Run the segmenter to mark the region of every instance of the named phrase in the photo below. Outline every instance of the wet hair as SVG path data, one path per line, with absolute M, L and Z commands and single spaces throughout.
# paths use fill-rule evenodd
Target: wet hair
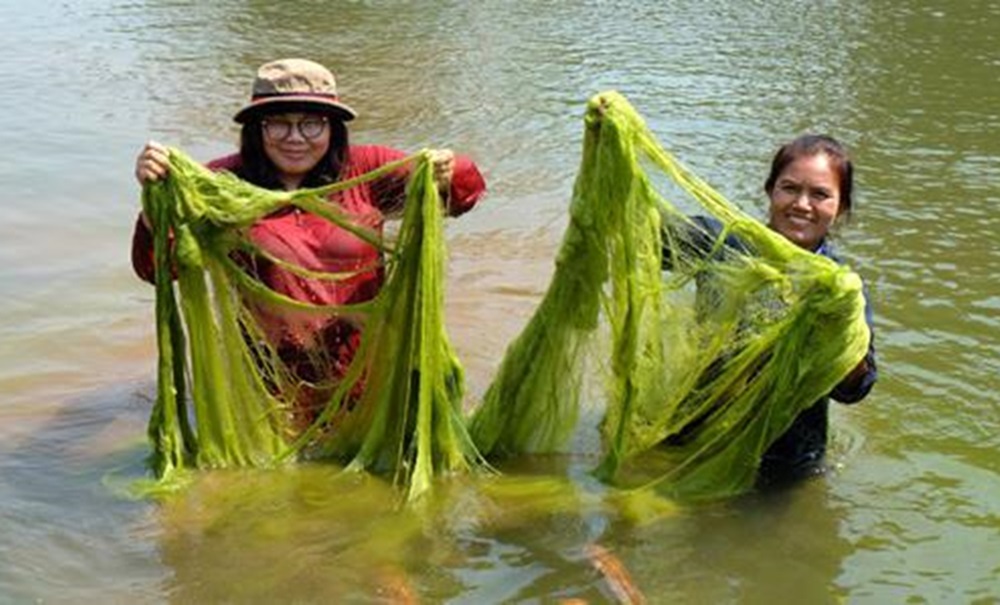
M 321 186 L 338 181 L 341 170 L 347 161 L 348 147 L 348 133 L 346 125 L 339 114 L 333 112 L 317 111 L 313 108 L 298 108 L 283 104 L 272 111 L 263 111 L 249 119 L 242 125 L 240 150 L 241 162 L 240 166 L 235 172 L 240 178 L 263 188 L 278 190 L 283 188 L 279 171 L 267 155 L 264 148 L 262 121 L 266 116 L 299 111 L 327 117 L 330 130 L 330 146 L 324 155 L 302 180 L 301 187 L 305 188 Z
M 764 188 L 769 197 L 772 193 L 777 180 L 784 170 L 793 162 L 803 157 L 809 157 L 821 154 L 826 155 L 832 168 L 838 177 L 840 193 L 840 205 L 838 216 L 849 217 L 853 208 L 853 166 L 846 149 L 841 143 L 831 136 L 815 134 L 806 134 L 798 137 L 779 148 L 772 160 L 770 172 L 764 184 Z

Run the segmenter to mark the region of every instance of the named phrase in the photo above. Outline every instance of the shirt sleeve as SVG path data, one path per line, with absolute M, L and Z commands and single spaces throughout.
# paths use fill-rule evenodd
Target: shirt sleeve
M 467 156 L 456 154 L 455 164 L 447 206 L 449 216 L 458 216 L 472 209 L 486 192 L 485 180 L 474 162 Z M 348 178 L 360 175 L 406 157 L 406 152 L 387 147 L 374 145 L 351 146 L 350 153 L 350 167 L 345 177 Z M 375 204 L 384 212 L 393 212 L 399 209 L 400 200 L 398 194 L 406 188 L 402 183 L 408 175 L 408 170 L 401 174 L 388 176 L 390 180 L 394 178 L 402 180 L 399 188 L 383 185 L 379 190 L 385 194 L 376 196 Z
M 472 209 L 480 200 L 486 191 L 485 180 L 474 162 L 466 156 L 456 155 L 455 167 L 451 185 L 450 198 L 448 202 L 448 211 L 450 216 L 458 216 Z
M 153 239 L 151 231 L 142 220 L 140 215 L 136 221 L 132 241 L 131 259 L 134 271 L 139 278 L 150 283 L 155 283 L 155 263 L 153 255 Z
M 141 213 L 136 221 L 132 241 L 131 259 L 134 271 L 139 278 L 150 283 L 155 283 L 155 261 L 153 253 L 153 233 L 142 219 Z M 205 166 L 214 171 L 233 170 L 239 167 L 239 154 L 233 154 L 212 160 Z
M 848 404 L 860 401 L 866 397 L 876 382 L 878 375 L 875 348 L 875 335 L 873 325 L 873 315 L 868 296 L 867 288 L 863 291 L 865 299 L 865 318 L 870 333 L 868 349 L 864 358 L 866 365 L 866 372 L 859 378 L 849 381 L 844 381 L 837 385 L 831 393 L 830 397 L 839 402 Z
M 701 215 L 687 216 L 687 222 L 681 224 L 680 228 L 664 226 L 661 230 L 662 242 L 662 269 L 667 270 L 673 270 L 675 262 L 675 253 L 696 258 L 707 258 L 710 254 L 715 258 L 721 259 L 724 253 L 723 247 L 746 252 L 745 246 L 732 234 L 727 234 L 721 246 L 719 241 L 724 231 L 722 223 L 713 217 Z

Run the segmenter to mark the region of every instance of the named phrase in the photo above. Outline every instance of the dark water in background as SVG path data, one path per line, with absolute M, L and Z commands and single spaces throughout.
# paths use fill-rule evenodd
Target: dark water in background
M 425 602 L 548 602 L 577 595 L 599 603 L 613 597 L 581 553 L 583 545 L 596 540 L 617 554 L 651 602 L 997 602 L 1000 598 L 1000 305 L 998 229 L 1000 187 L 1000 3 L 745 1 L 712 6 L 697 2 L 324 2 L 80 0 L 58 4 L 9 0 L 0 7 L 0 205 L 0 602 L 216 602 L 327 601 L 379 602 L 401 576 Z M 829 131 L 853 148 L 860 186 L 858 216 L 841 237 L 841 251 L 870 283 L 883 379 L 861 406 L 833 410 L 832 474 L 774 500 L 753 498 L 705 509 L 663 513 L 612 511 L 571 461 L 572 483 L 549 495 L 551 507 L 537 511 L 531 498 L 461 486 L 425 515 L 394 515 L 378 482 L 336 478 L 325 467 L 267 474 L 213 474 L 165 506 L 120 499 L 104 484 L 107 475 L 139 469 L 155 364 L 151 289 L 132 277 L 126 253 L 139 192 L 131 176 L 134 154 L 150 136 L 206 159 L 230 150 L 237 134 L 228 117 L 243 103 L 254 68 L 266 59 L 303 55 L 335 67 L 345 99 L 362 113 L 351 129 L 354 140 L 405 148 L 452 147 L 475 156 L 487 175 L 491 195 L 478 210 L 450 224 L 449 328 L 476 397 L 485 388 L 507 343 L 516 335 L 546 285 L 578 161 L 584 102 L 595 92 L 614 88 L 628 96 L 666 146 L 727 196 L 761 212 L 760 184 L 775 145 L 804 130 Z

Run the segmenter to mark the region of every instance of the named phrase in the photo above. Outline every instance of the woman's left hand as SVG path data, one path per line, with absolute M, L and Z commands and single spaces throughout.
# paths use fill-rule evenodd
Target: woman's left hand
M 453 151 L 449 149 L 436 149 L 430 151 L 430 160 L 432 164 L 433 172 L 433 177 L 438 188 L 442 195 L 446 195 L 450 192 L 452 179 L 454 173 L 455 163 L 455 155 Z

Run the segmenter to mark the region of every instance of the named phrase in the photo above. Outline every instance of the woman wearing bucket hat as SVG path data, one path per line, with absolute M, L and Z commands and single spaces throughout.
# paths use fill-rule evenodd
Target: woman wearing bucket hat
M 235 114 L 234 120 L 242 125 L 240 152 L 208 162 L 210 169 L 230 171 L 244 180 L 265 188 L 289 190 L 318 186 L 358 176 L 405 157 L 404 151 L 374 145 L 349 145 L 346 124 L 358 114 L 338 97 L 334 75 L 323 65 L 304 59 L 284 59 L 263 64 L 256 73 L 249 102 Z M 248 237 L 267 254 L 313 271 L 335 273 L 355 272 L 347 279 L 337 281 L 310 279 L 263 258 L 252 259 L 252 271 L 270 288 L 293 299 L 327 305 L 359 303 L 373 298 L 382 286 L 383 272 L 376 267 L 380 251 L 327 220 L 289 208 L 265 217 L 251 227 Z M 287 312 L 268 313 L 261 310 L 258 318 L 268 337 L 283 358 L 305 383 L 324 382 L 326 372 L 342 372 L 352 357 L 359 338 L 357 326 L 344 318 L 332 322 L 295 316 Z M 381 231 L 385 217 L 400 209 L 405 195 L 405 175 L 396 174 L 346 190 L 332 199 L 362 225 Z M 471 209 L 485 193 L 485 182 L 472 160 L 444 150 L 433 151 L 434 174 L 450 215 L 457 216 Z M 166 148 L 151 140 L 140 152 L 134 168 L 140 185 L 166 177 L 169 167 Z M 145 281 L 153 281 L 152 237 L 146 216 L 139 216 L 133 237 L 132 260 L 136 273 Z M 324 370 L 314 365 L 316 342 L 335 362 Z M 324 393 L 305 391 L 297 399 L 303 408 L 318 405 Z

